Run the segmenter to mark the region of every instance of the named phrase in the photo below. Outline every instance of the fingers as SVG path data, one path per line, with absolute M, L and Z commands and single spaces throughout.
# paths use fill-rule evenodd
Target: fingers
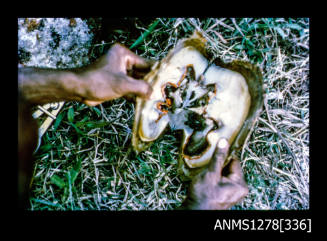
M 229 144 L 226 138 L 222 138 L 218 140 L 216 151 L 214 155 L 214 159 L 218 161 L 218 162 L 222 162 L 222 165 L 225 160 L 226 159 L 229 148 Z
M 228 151 L 229 145 L 229 144 L 226 138 L 222 138 L 218 141 L 217 146 L 221 151 L 219 152 L 222 153 L 226 155 L 227 154 L 226 151 Z
M 135 94 L 140 97 L 145 99 L 149 98 L 152 92 L 152 88 L 149 84 L 142 80 L 138 80 L 125 76 L 123 81 L 120 80 L 121 86 L 116 90 L 118 90 L 114 96 L 114 97 L 111 96 L 105 99 L 101 100 L 93 100 L 89 99 L 83 100 L 83 104 L 84 103 L 89 106 L 95 106 L 100 104 L 107 100 L 124 96 L 131 98 L 131 95 Z
M 100 104 L 104 101 L 97 101 L 85 100 L 83 101 L 86 105 L 91 106 L 95 106 Z
M 245 183 L 243 176 L 243 174 L 240 162 L 238 159 L 232 159 L 230 163 L 224 168 L 227 168 L 228 170 L 228 174 L 227 172 L 226 178 L 227 178 L 233 182 L 241 183 L 241 184 Z
M 149 98 L 152 92 L 152 87 L 146 82 L 142 80 L 139 80 L 126 76 L 126 80 L 123 85 L 124 91 L 125 92 L 124 95 L 131 94 L 135 94 L 142 98 L 147 99 Z
M 217 179 L 219 180 L 221 179 L 221 175 L 233 182 L 241 183 L 241 184 L 245 183 L 244 181 L 242 169 L 240 163 L 241 162 L 237 159 L 232 159 L 230 163 L 226 166 L 224 168 L 224 163 L 227 157 L 227 156 L 229 149 L 229 144 L 227 140 L 228 139 L 222 138 L 218 141 L 216 151 L 214 155 L 213 160 L 215 160 L 214 169 L 214 171 L 219 178 Z
M 138 69 L 143 69 L 150 70 L 151 66 L 152 66 L 153 62 L 145 59 L 139 56 L 138 56 L 132 52 L 128 50 L 129 51 L 126 55 L 126 65 L 127 69 L 133 69 L 131 68 Z
M 137 55 L 131 51 L 129 49 L 118 43 L 117 43 L 113 45 L 110 51 L 114 52 L 120 56 L 124 56 L 125 58 L 126 69 L 129 70 L 133 68 L 144 69 L 148 69 L 152 66 L 153 62 L 145 59 Z
M 215 164 L 213 169 L 220 172 L 221 170 L 228 153 L 229 148 L 229 144 L 226 138 L 222 138 L 218 141 L 216 150 L 213 156 L 213 160 Z
M 208 171 L 206 175 L 209 179 L 213 179 L 210 181 L 212 184 L 216 184 L 221 178 L 223 165 L 227 156 L 229 149 L 229 144 L 226 138 L 222 138 L 218 141 L 217 145 L 216 150 L 213 156 L 209 168 L 208 166 Z

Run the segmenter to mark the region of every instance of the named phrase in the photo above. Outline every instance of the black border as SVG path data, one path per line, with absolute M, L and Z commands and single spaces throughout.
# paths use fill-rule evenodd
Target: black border
M 317 185 L 324 185 L 319 183 L 313 173 L 316 172 L 318 161 L 325 161 L 314 155 L 313 147 L 318 141 L 312 137 L 313 118 L 313 111 L 312 107 L 314 102 L 320 103 L 316 101 L 317 96 L 313 95 L 313 89 L 318 87 L 314 82 L 314 70 L 312 58 L 315 47 L 313 43 L 315 40 L 312 33 L 318 31 L 314 25 L 318 19 L 310 17 L 310 96 L 310 210 L 280 211 L 254 211 L 244 210 L 214 211 L 105 211 L 107 212 L 95 211 L 60 212 L 54 211 L 21 211 L 16 209 L 16 195 L 17 179 L 10 183 L 6 182 L 5 185 L 12 184 L 13 186 L 6 195 L 14 198 L 9 201 L 12 207 L 9 221 L 14 221 L 19 231 L 22 227 L 38 236 L 40 231 L 48 234 L 45 238 L 56 235 L 64 237 L 64 231 L 82 234 L 85 233 L 94 234 L 94 238 L 99 233 L 107 238 L 113 238 L 112 234 L 117 233 L 123 235 L 130 234 L 136 238 L 151 237 L 148 233 L 154 231 L 158 233 L 155 237 L 161 238 L 161 234 L 168 233 L 174 230 L 182 234 L 207 233 L 211 233 L 218 237 L 224 236 L 228 237 L 233 234 L 237 234 L 242 237 L 248 235 L 252 237 L 257 235 L 267 237 L 274 235 L 285 237 L 289 235 L 298 235 L 303 238 L 308 234 L 302 231 L 281 233 L 270 230 L 264 231 L 215 231 L 213 229 L 217 219 L 271 219 L 275 218 L 280 219 L 312 219 L 312 233 L 319 231 L 316 225 L 319 221 L 314 216 L 314 212 L 318 211 L 319 206 L 315 204 L 315 200 L 320 194 L 312 190 Z M 9 25 L 13 34 L 13 50 L 16 55 L 12 54 L 12 60 L 8 60 L 13 64 L 13 73 L 17 75 L 17 18 L 22 17 L 27 15 L 23 14 L 13 18 Z M 19 134 L 11 132 L 17 130 L 17 112 L 12 106 L 8 105 L 7 107 L 9 111 L 7 115 L 13 117 L 15 121 L 9 122 L 14 126 L 8 129 L 9 133 L 5 134 L 4 138 L 11 137 Z M 5 155 L 4 162 L 9 162 L 14 163 L 12 153 L 16 153 L 17 141 L 13 138 L 15 143 L 12 144 L 14 151 L 9 155 Z M 14 93 L 17 93 L 17 82 L 9 81 Z M 17 166 L 14 164 L 14 173 L 9 180 L 13 177 L 17 177 Z M 7 209 L 4 205 L 2 209 Z

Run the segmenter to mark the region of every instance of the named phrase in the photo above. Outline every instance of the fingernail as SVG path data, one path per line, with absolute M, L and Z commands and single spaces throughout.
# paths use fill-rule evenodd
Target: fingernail
M 228 141 L 224 138 L 222 139 L 220 139 L 218 143 L 218 148 L 223 149 L 227 147 L 228 143 Z

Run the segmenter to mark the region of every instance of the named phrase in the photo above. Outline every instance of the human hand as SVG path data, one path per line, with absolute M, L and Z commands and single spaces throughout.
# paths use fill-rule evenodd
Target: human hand
M 121 97 L 126 95 L 135 94 L 143 98 L 148 98 L 152 91 L 151 87 L 146 81 L 141 80 L 150 69 L 152 64 L 152 63 L 138 56 L 120 44 L 114 44 L 107 53 L 85 69 L 85 70 L 81 75 L 85 82 L 85 91 L 84 96 L 86 96 L 83 101 L 86 104 L 92 106 L 99 104 L 105 101 Z
M 233 159 L 227 166 L 223 167 L 225 161 L 228 153 L 229 147 L 228 141 L 223 138 L 218 141 L 216 151 L 211 162 L 206 170 L 199 174 L 192 180 L 188 195 L 186 200 L 181 207 L 184 209 L 194 209 L 217 210 L 228 209 L 243 199 L 248 193 L 248 189 L 243 177 L 243 175 L 239 160 Z

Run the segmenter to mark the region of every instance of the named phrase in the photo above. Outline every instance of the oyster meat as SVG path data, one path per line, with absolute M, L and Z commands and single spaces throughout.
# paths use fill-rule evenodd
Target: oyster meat
M 221 137 L 225 137 L 232 144 L 248 116 L 251 105 L 251 96 L 247 81 L 241 73 L 215 64 L 210 61 L 205 49 L 205 39 L 197 32 L 190 38 L 179 42 L 177 46 L 159 63 L 152 67 L 152 71 L 144 78 L 152 85 L 153 91 L 149 100 L 137 99 L 136 113 L 134 122 L 132 143 L 134 148 L 137 152 L 144 150 L 164 132 L 168 125 L 173 130 L 183 130 L 180 159 L 189 168 L 202 167 L 209 163 L 214 152 L 218 141 Z

